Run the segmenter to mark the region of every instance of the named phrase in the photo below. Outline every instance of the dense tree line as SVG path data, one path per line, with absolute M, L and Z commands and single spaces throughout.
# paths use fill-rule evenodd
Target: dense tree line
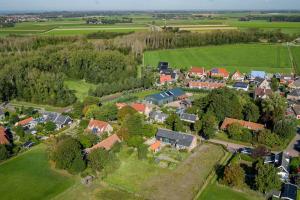
M 266 20 L 270 22 L 300 22 L 300 16 L 298 15 L 292 16 L 294 15 L 287 16 L 289 15 L 280 15 L 266 16 L 260 15 L 262 16 L 249 16 L 240 18 L 241 21 L 259 20 Z

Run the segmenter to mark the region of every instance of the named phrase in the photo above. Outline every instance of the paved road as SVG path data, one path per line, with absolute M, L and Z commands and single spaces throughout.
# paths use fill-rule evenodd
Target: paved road
M 211 140 L 207 140 L 210 142 L 223 145 L 231 152 L 234 152 L 241 148 L 248 147 L 253 148 L 253 146 L 249 146 L 240 144 L 232 143 L 226 141 L 215 139 L 209 139 Z
M 296 145 L 300 144 L 300 131 L 299 129 L 296 135 L 289 145 L 288 146 L 285 151 L 288 153 L 289 153 L 290 156 L 295 157 L 299 156 L 299 152 L 300 154 L 299 150 L 296 149 Z

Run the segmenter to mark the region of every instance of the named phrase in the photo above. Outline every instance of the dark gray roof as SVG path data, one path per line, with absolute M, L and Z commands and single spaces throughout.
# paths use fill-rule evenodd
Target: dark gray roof
M 283 152 L 279 154 L 279 157 L 278 162 L 279 166 L 283 167 L 288 173 L 289 169 L 289 156 L 285 153 Z
M 284 184 L 281 195 L 281 198 L 296 200 L 297 198 L 297 186 L 289 183 L 285 183 L 287 184 Z
M 69 116 L 59 115 L 57 119 L 56 118 L 55 123 L 60 125 L 64 125 L 66 122 L 70 117 Z
M 185 113 L 184 113 L 180 115 L 180 119 L 184 121 L 188 121 L 195 122 L 197 119 L 197 115 Z
M 291 91 L 289 95 L 294 96 L 300 96 L 300 89 L 295 89 Z
M 293 110 L 296 115 L 300 115 L 300 105 L 296 105 L 292 107 Z
M 244 89 L 248 88 L 248 83 L 242 82 L 237 82 L 232 86 L 235 88 L 246 88 Z
M 44 111 L 43 116 L 45 119 L 45 121 L 51 121 L 58 125 L 62 125 L 66 123 L 65 122 L 68 120 L 72 120 L 71 119 L 69 116 L 61 115 L 60 113 L 52 112 L 45 112 Z
M 293 83 L 296 87 L 300 87 L 300 79 L 298 79 L 293 82 Z
M 158 131 L 156 135 L 157 140 L 159 140 L 161 138 L 168 138 L 172 144 L 177 144 L 182 146 L 189 147 L 191 144 L 194 138 L 194 136 L 182 133 L 169 130 L 163 129 L 158 129 Z

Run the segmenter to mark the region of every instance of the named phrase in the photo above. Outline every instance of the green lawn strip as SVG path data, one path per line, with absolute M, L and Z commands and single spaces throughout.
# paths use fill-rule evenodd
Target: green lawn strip
M 57 107 L 49 105 L 37 104 L 29 102 L 20 101 L 14 100 L 10 101 L 10 103 L 14 106 L 18 108 L 26 107 L 30 107 L 38 109 L 43 109 L 49 111 L 59 112 L 63 112 L 69 108 L 67 107 Z
M 296 72 L 299 76 L 300 72 L 300 46 L 296 46 L 298 47 L 290 47 L 291 49 L 292 54 L 294 62 L 294 63 L 296 66 Z
M 252 70 L 265 70 L 269 72 L 291 72 L 291 65 L 289 59 L 288 51 L 286 47 L 282 45 L 262 44 L 237 44 L 233 45 L 208 46 L 204 47 L 163 50 L 145 52 L 145 66 L 149 65 L 155 67 L 159 61 L 168 61 L 172 67 L 177 68 L 188 69 L 192 66 L 202 66 L 208 69 L 215 67 L 223 67 L 231 71 L 239 70 L 243 72 L 248 72 Z
M 1 199 L 5 200 L 6 199 L 50 199 L 55 196 L 62 192 L 74 184 L 74 179 L 70 176 L 64 174 L 55 170 L 51 169 L 46 152 L 46 145 L 40 144 L 31 150 L 1 164 L 0 165 L 0 180 L 5 180 L 5 184 L 0 184 Z

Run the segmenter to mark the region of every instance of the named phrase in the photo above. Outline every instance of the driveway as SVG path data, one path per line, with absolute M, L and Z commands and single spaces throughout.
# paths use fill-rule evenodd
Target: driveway
M 240 144 L 232 143 L 226 141 L 215 139 L 210 139 L 207 141 L 214 143 L 223 145 L 231 152 L 236 152 L 238 149 L 248 147 L 253 148 L 253 146 L 248 146 Z
M 294 138 L 290 143 L 286 149 L 285 148 L 285 152 L 289 153 L 290 156 L 295 157 L 299 156 L 300 150 L 299 152 L 300 148 L 299 150 L 300 144 L 300 129 L 299 127 L 295 137 Z M 297 146 L 299 146 L 298 148 L 297 150 Z

